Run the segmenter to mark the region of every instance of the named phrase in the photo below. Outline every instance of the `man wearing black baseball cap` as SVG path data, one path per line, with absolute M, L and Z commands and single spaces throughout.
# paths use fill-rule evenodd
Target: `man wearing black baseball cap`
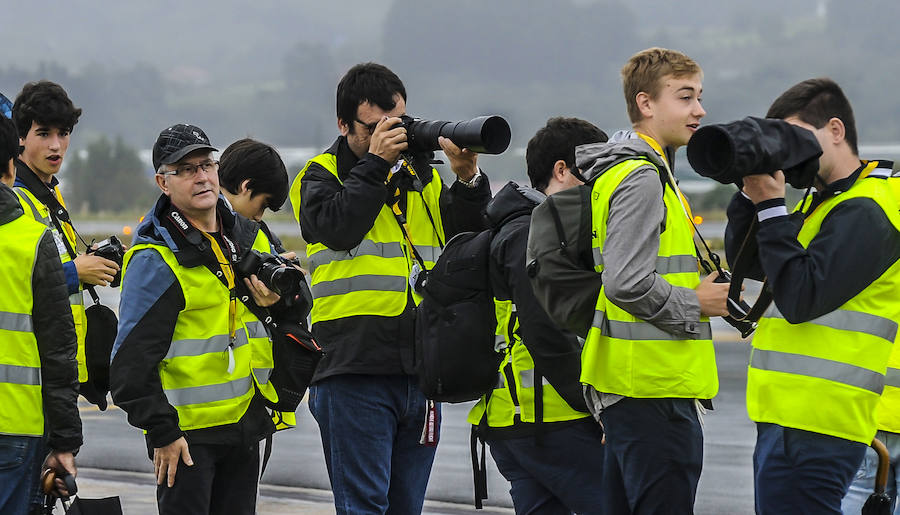
M 134 242 L 124 260 L 118 336 L 112 353 L 111 390 L 116 404 L 127 412 L 129 423 L 146 431 L 147 446 L 156 471 L 158 505 L 160 514 L 254 513 L 259 473 L 259 441 L 272 433 L 274 427 L 265 406 L 278 400 L 269 378 L 273 365 L 271 343 L 262 321 L 246 307 L 252 303 L 263 310 L 281 300 L 253 275 L 243 278 L 234 265 L 248 248 L 269 252 L 269 241 L 254 222 L 233 213 L 219 195 L 218 162 L 212 157 L 215 150 L 205 133 L 194 125 L 176 124 L 161 132 L 152 150 L 157 184 L 162 194 L 136 230 Z

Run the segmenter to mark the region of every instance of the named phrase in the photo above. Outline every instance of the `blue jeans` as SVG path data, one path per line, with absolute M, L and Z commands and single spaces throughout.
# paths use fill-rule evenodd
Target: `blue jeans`
M 419 444 L 426 416 L 426 398 L 418 389 L 414 377 L 399 375 L 387 376 L 346 374 L 328 377 L 311 386 L 309 393 L 309 408 L 319 427 L 337 514 L 380 513 L 407 515 L 421 512 L 436 448 Z
M 607 442 L 604 469 L 604 514 L 679 514 L 692 513 L 703 460 L 703 433 L 694 399 L 666 398 L 625 398 L 605 409 L 600 416 L 605 429 Z
M 757 423 L 758 436 L 754 456 L 754 477 L 756 512 L 760 514 L 841 514 L 841 500 L 844 496 L 865 455 L 866 445 L 858 442 L 769 423 Z
M 500 472 L 511 484 L 510 492 L 516 513 L 520 515 L 549 515 L 554 514 L 569 515 L 574 512 L 584 515 L 601 513 L 604 447 L 601 443 L 602 432 L 598 424 L 590 417 L 579 423 L 545 433 L 538 444 L 534 437 L 523 437 L 507 439 L 496 439 L 488 441 L 492 456 Z
M 31 506 L 33 494 L 37 486 L 42 458 L 39 453 L 41 446 L 41 437 L 16 436 L 0 435 L 0 515 L 15 515 L 26 514 Z
M 871 447 L 866 450 L 863 462 L 849 488 L 848 492 L 842 501 L 841 508 L 845 514 L 859 514 L 868 497 L 873 493 L 878 463 L 877 453 Z M 886 492 L 891 498 L 893 502 L 892 515 L 900 515 L 900 504 L 897 503 L 898 483 L 900 483 L 900 476 L 898 476 L 898 467 L 900 467 L 900 434 L 886 431 L 878 431 L 875 436 L 885 444 L 891 457 Z

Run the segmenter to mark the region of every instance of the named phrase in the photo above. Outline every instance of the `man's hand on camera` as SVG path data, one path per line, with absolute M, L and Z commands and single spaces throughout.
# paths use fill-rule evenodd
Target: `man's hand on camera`
M 745 176 L 743 179 L 744 186 L 742 191 L 747 195 L 754 204 L 758 204 L 764 201 L 776 198 L 783 198 L 785 195 L 785 178 L 783 172 L 779 170 L 772 174 L 758 174 Z
M 438 142 L 450 162 L 451 169 L 461 181 L 466 182 L 470 181 L 478 171 L 477 162 L 477 158 L 478 154 L 467 149 L 462 149 L 455 144 L 449 139 L 442 136 L 438 138 Z
M 80 282 L 95 285 L 106 286 L 113 280 L 120 267 L 113 261 L 91 254 L 82 254 L 73 259 Z
M 256 304 L 260 307 L 268 307 L 278 302 L 281 297 L 276 293 L 268 289 L 262 281 L 260 281 L 256 275 L 251 275 L 250 278 L 244 278 L 244 281 L 248 288 Z
M 380 157 L 392 165 L 397 161 L 400 153 L 408 148 L 407 136 L 405 127 L 397 126 L 403 122 L 399 118 L 395 117 L 390 118 L 384 117 L 377 125 L 371 136 L 369 147 L 369 152 Z
M 726 282 L 714 282 L 718 276 L 718 272 L 714 271 L 701 281 L 701 282 L 695 289 L 700 305 L 701 315 L 712 316 L 727 316 L 729 313 L 726 305 L 730 284 Z
M 281 257 L 289 261 L 293 261 L 293 260 L 297 259 L 296 252 L 292 251 L 289 251 L 278 255 Z M 299 270 L 305 275 L 309 275 L 308 271 L 300 266 L 292 263 L 291 266 Z

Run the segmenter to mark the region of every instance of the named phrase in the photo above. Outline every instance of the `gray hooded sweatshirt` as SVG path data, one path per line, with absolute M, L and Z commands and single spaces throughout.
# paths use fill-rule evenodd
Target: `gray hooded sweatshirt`
M 606 295 L 612 303 L 635 316 L 679 338 L 695 338 L 699 335 L 700 305 L 694 289 L 672 286 L 656 272 L 660 235 L 666 224 L 666 210 L 663 200 L 663 187 L 660 174 L 652 166 L 644 166 L 629 174 L 617 187 L 609 200 L 610 205 L 606 239 L 603 248 L 604 269 L 602 275 Z M 576 164 L 586 178 L 591 179 L 604 173 L 613 165 L 628 159 L 643 157 L 655 164 L 662 174 L 666 174 L 664 160 L 651 146 L 632 131 L 619 131 L 606 143 L 582 145 L 576 148 Z M 598 411 L 621 396 L 604 396 L 602 406 L 597 406 Z

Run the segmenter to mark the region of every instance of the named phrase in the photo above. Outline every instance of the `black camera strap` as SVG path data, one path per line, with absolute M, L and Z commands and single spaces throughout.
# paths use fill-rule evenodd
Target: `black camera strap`
M 767 279 L 763 284 L 760 294 L 753 306 L 749 310 L 743 309 L 739 306 L 735 306 L 735 302 L 739 301 L 742 287 L 747 272 L 752 265 L 758 250 L 758 243 L 756 237 L 758 226 L 757 218 L 754 216 L 739 250 L 732 267 L 732 276 L 729 290 L 727 306 L 731 317 L 741 321 L 756 323 L 762 316 L 773 300 Z
M 387 203 L 392 211 L 405 240 L 409 246 L 413 255 L 423 272 L 428 270 L 423 259 L 410 238 L 407 228 L 407 220 L 405 214 L 400 206 L 402 193 L 409 193 L 400 187 L 400 182 L 399 175 L 404 167 L 408 170 L 413 180 L 413 188 L 418 192 L 420 196 L 427 215 L 431 223 L 440 248 L 444 249 L 444 243 L 441 239 L 434 219 L 429 209 L 423 193 L 424 187 L 413 167 L 409 156 L 402 155 L 403 163 L 400 168 L 389 179 L 387 184 L 389 188 L 393 186 L 394 190 L 392 197 Z
M 57 198 L 51 189 L 34 174 L 22 173 L 18 177 L 28 191 L 32 193 L 36 199 L 47 207 L 52 222 L 58 233 L 59 237 L 72 261 L 79 256 L 69 241 L 67 234 L 62 223 L 65 222 L 71 229 L 73 234 L 89 249 L 90 247 L 77 231 L 71 221 L 69 213 Z M 93 285 L 85 285 L 83 289 L 88 291 L 95 304 L 100 304 L 100 299 Z

